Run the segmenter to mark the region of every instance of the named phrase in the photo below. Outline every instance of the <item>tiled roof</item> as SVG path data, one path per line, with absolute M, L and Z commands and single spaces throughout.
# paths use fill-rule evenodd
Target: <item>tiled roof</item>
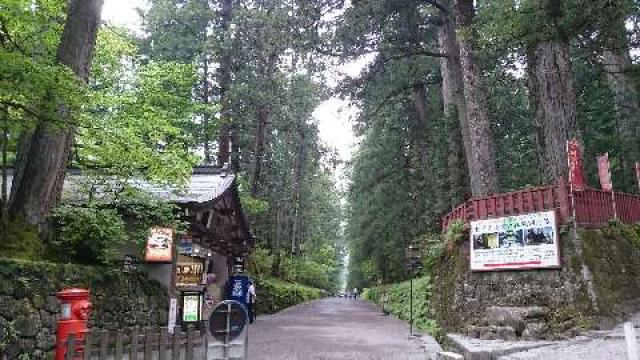
M 176 187 L 154 184 L 146 181 L 135 180 L 129 181 L 130 185 L 136 188 L 147 191 L 160 198 L 169 202 L 178 204 L 203 203 L 211 201 L 217 198 L 232 186 L 235 177 L 231 172 L 226 169 L 210 166 L 200 166 L 195 168 L 193 173 L 185 189 L 176 188 Z M 65 179 L 63 190 L 63 199 L 82 200 L 83 196 L 78 196 L 79 190 L 86 179 L 78 170 L 69 170 Z M 8 187 L 10 190 L 13 178 L 13 172 L 10 168 L 8 179 Z

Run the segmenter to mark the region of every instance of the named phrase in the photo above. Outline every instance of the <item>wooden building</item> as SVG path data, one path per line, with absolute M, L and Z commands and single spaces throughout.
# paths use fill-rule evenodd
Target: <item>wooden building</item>
M 160 260 L 145 262 L 139 248 L 133 244 L 129 244 L 120 251 L 126 265 L 130 268 L 138 267 L 144 269 L 152 279 L 157 280 L 167 288 L 172 304 L 168 318 L 175 319 L 175 323 L 196 322 L 207 319 L 214 305 L 224 297 L 224 287 L 230 275 L 243 269 L 244 258 L 249 254 L 254 244 L 254 240 L 241 206 L 235 175 L 229 169 L 210 166 L 200 166 L 195 168 L 185 188 L 155 185 L 145 181 L 130 181 L 129 185 L 149 193 L 160 199 L 178 206 L 182 219 L 188 222 L 188 230 L 182 234 L 171 230 L 171 239 L 165 242 L 166 256 Z M 86 186 L 87 180 L 78 170 L 69 170 L 65 179 L 63 194 L 63 200 L 80 203 L 87 200 Z M 9 172 L 9 189 L 11 186 L 12 172 Z M 100 187 L 93 191 L 100 197 Z

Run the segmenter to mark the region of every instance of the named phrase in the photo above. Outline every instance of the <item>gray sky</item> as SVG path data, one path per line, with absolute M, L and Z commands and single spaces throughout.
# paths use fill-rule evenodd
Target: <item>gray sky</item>
M 331 98 L 318 106 L 312 115 L 318 122 L 321 140 L 327 145 L 337 149 L 342 159 L 347 160 L 351 159 L 356 140 L 352 131 L 350 119 L 357 115 L 358 110 L 347 103 L 337 98 Z M 146 8 L 147 0 L 105 0 L 102 16 L 103 20 L 119 25 L 123 25 L 136 32 L 140 32 L 140 19 L 135 8 Z M 335 84 L 344 75 L 356 76 L 373 57 L 369 56 L 356 61 L 331 68 L 326 75 L 331 84 Z M 342 169 L 338 169 L 338 176 L 342 174 Z

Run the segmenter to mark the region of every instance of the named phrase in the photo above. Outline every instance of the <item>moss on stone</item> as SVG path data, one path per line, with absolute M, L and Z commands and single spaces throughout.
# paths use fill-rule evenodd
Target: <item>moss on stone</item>
M 469 271 L 469 247 L 468 240 L 457 246 L 433 267 L 433 291 L 432 302 L 438 323 L 447 331 L 464 332 L 470 328 L 491 326 L 485 318 L 484 310 L 491 306 L 506 307 L 543 307 L 549 311 L 544 320 L 547 332 L 537 336 L 547 338 L 567 337 L 600 326 L 602 318 L 619 319 L 640 296 L 640 248 L 635 237 L 640 233 L 640 227 L 635 227 L 614 224 L 608 229 L 594 230 L 579 229 L 577 240 L 573 231 L 562 231 L 560 240 L 563 269 L 523 271 L 507 271 L 483 273 L 473 273 Z

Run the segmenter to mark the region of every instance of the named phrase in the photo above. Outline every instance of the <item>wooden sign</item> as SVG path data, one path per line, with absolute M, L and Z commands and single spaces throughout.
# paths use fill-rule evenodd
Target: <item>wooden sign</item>
M 196 286 L 201 285 L 203 279 L 204 269 L 204 260 L 197 258 L 183 255 L 179 255 L 176 267 L 176 286 Z
M 172 263 L 173 257 L 172 258 L 173 253 L 172 244 L 173 242 L 174 230 L 170 228 L 152 228 L 148 237 L 147 240 L 145 255 L 145 262 L 150 263 Z

